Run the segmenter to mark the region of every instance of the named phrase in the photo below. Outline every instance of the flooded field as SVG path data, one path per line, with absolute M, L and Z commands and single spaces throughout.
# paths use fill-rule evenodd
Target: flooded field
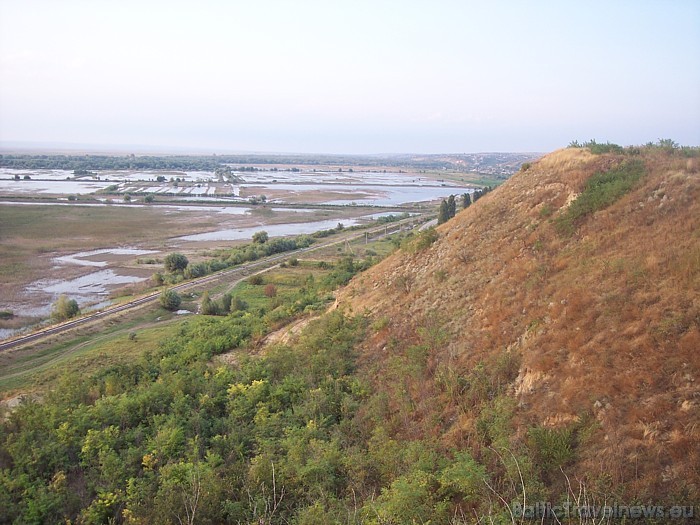
M 381 212 L 359 207 L 286 207 L 279 205 L 238 206 L 213 203 L 204 204 L 160 203 L 156 205 L 69 202 L 64 200 L 49 202 L 0 201 L 0 310 L 12 311 L 15 316 L 11 322 L 0 321 L 0 338 L 9 337 L 23 328 L 49 316 L 52 305 L 62 293 L 75 299 L 83 310 L 107 305 L 112 295 L 125 287 L 138 287 L 158 271 L 163 271 L 162 259 L 170 252 L 182 252 L 193 262 L 201 261 L 209 248 L 224 248 L 250 239 L 255 232 L 265 230 L 270 236 L 295 235 L 333 228 L 340 222 L 347 227 L 374 219 L 382 215 L 402 213 L 400 208 Z
M 229 183 L 212 172 L 173 171 L 169 172 L 127 171 L 102 171 L 89 175 L 77 176 L 67 170 L 23 170 L 0 168 L 0 195 L 98 195 L 108 190 L 118 196 L 128 194 L 138 200 L 148 195 L 201 200 L 226 198 L 241 201 L 264 195 L 277 203 L 300 203 L 309 202 L 332 205 L 351 205 L 396 206 L 411 202 L 423 202 L 471 191 L 470 187 L 461 187 L 416 173 L 388 173 L 377 171 L 256 171 L 250 172 L 232 171 Z
M 110 296 L 126 287 L 138 286 L 155 272 L 162 271 L 162 258 L 175 251 L 184 252 L 193 263 L 202 260 L 204 251 L 250 240 L 255 232 L 265 230 L 271 237 L 305 234 L 336 227 L 339 223 L 347 227 L 369 222 L 384 214 L 425 209 L 426 203 L 473 190 L 418 173 L 388 172 L 383 170 L 294 168 L 271 167 L 245 170 L 232 166 L 222 172 L 200 171 L 149 171 L 145 170 L 80 172 L 56 169 L 0 169 L 0 310 L 12 311 L 16 316 L 10 324 L 0 320 L 0 338 L 7 337 L 26 324 L 49 316 L 52 303 L 63 293 L 75 299 L 83 309 L 109 304 Z
M 389 213 L 378 213 L 355 218 L 339 220 L 335 219 L 296 223 L 290 223 L 241 228 L 226 229 L 180 237 L 177 240 L 193 242 L 210 241 L 219 241 L 250 240 L 256 232 L 263 229 L 272 237 L 309 234 L 322 230 L 335 228 L 338 224 L 342 224 L 345 228 L 361 224 L 366 224 L 379 217 L 387 215 Z

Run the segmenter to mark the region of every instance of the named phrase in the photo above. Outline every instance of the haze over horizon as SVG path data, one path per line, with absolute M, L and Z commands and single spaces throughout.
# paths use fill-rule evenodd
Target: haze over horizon
M 24 143 L 105 147 L 109 145 L 196 152 L 277 152 L 365 154 L 388 153 L 449 153 L 487 151 L 538 152 L 564 147 L 573 139 L 607 141 L 628 145 L 669 138 L 686 145 L 700 145 L 700 3 L 691 0 L 570 4 L 554 2 L 437 2 L 360 0 L 350 3 L 312 1 L 203 2 L 105 2 L 29 0 L 0 2 L 0 146 Z

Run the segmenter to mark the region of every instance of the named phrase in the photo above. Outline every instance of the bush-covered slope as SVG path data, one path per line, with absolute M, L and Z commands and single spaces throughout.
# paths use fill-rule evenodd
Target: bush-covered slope
M 570 148 L 547 155 L 438 229 L 439 239 L 424 249 L 403 250 L 355 280 L 340 299 L 358 312 L 369 311 L 377 329 L 364 345 L 361 360 L 377 391 L 385 393 L 391 434 L 406 439 L 429 435 L 437 437 L 444 446 L 466 449 L 501 481 L 506 499 L 522 494 L 522 483 L 508 471 L 519 456 L 527 493 L 556 499 L 568 491 L 567 474 L 576 492 L 581 483 L 612 501 L 697 501 L 700 489 L 700 188 L 698 158 L 659 148 L 645 148 L 623 154 L 594 155 L 587 149 Z

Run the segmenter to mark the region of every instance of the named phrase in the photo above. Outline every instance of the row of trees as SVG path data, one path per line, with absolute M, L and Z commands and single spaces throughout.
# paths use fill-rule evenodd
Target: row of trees
M 443 224 L 456 215 L 456 199 L 454 195 L 450 195 L 447 200 L 443 199 L 440 205 L 438 216 L 438 224 Z M 492 190 L 492 186 L 487 186 L 476 190 L 470 194 L 466 193 L 462 194 L 461 201 L 462 209 L 465 209 L 475 202 L 484 195 Z

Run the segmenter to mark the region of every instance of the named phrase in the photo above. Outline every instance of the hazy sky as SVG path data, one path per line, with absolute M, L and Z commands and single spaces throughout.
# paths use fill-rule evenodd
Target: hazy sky
M 516 1 L 414 0 L 200 0 L 188 2 L 147 0 L 0 0 L 0 141 L 5 145 L 22 141 L 106 145 L 136 145 L 207 150 L 221 153 L 239 151 L 348 153 L 414 152 L 546 151 L 567 145 L 573 138 L 636 144 L 667 137 L 688 145 L 700 145 L 700 2 L 696 0 Z

